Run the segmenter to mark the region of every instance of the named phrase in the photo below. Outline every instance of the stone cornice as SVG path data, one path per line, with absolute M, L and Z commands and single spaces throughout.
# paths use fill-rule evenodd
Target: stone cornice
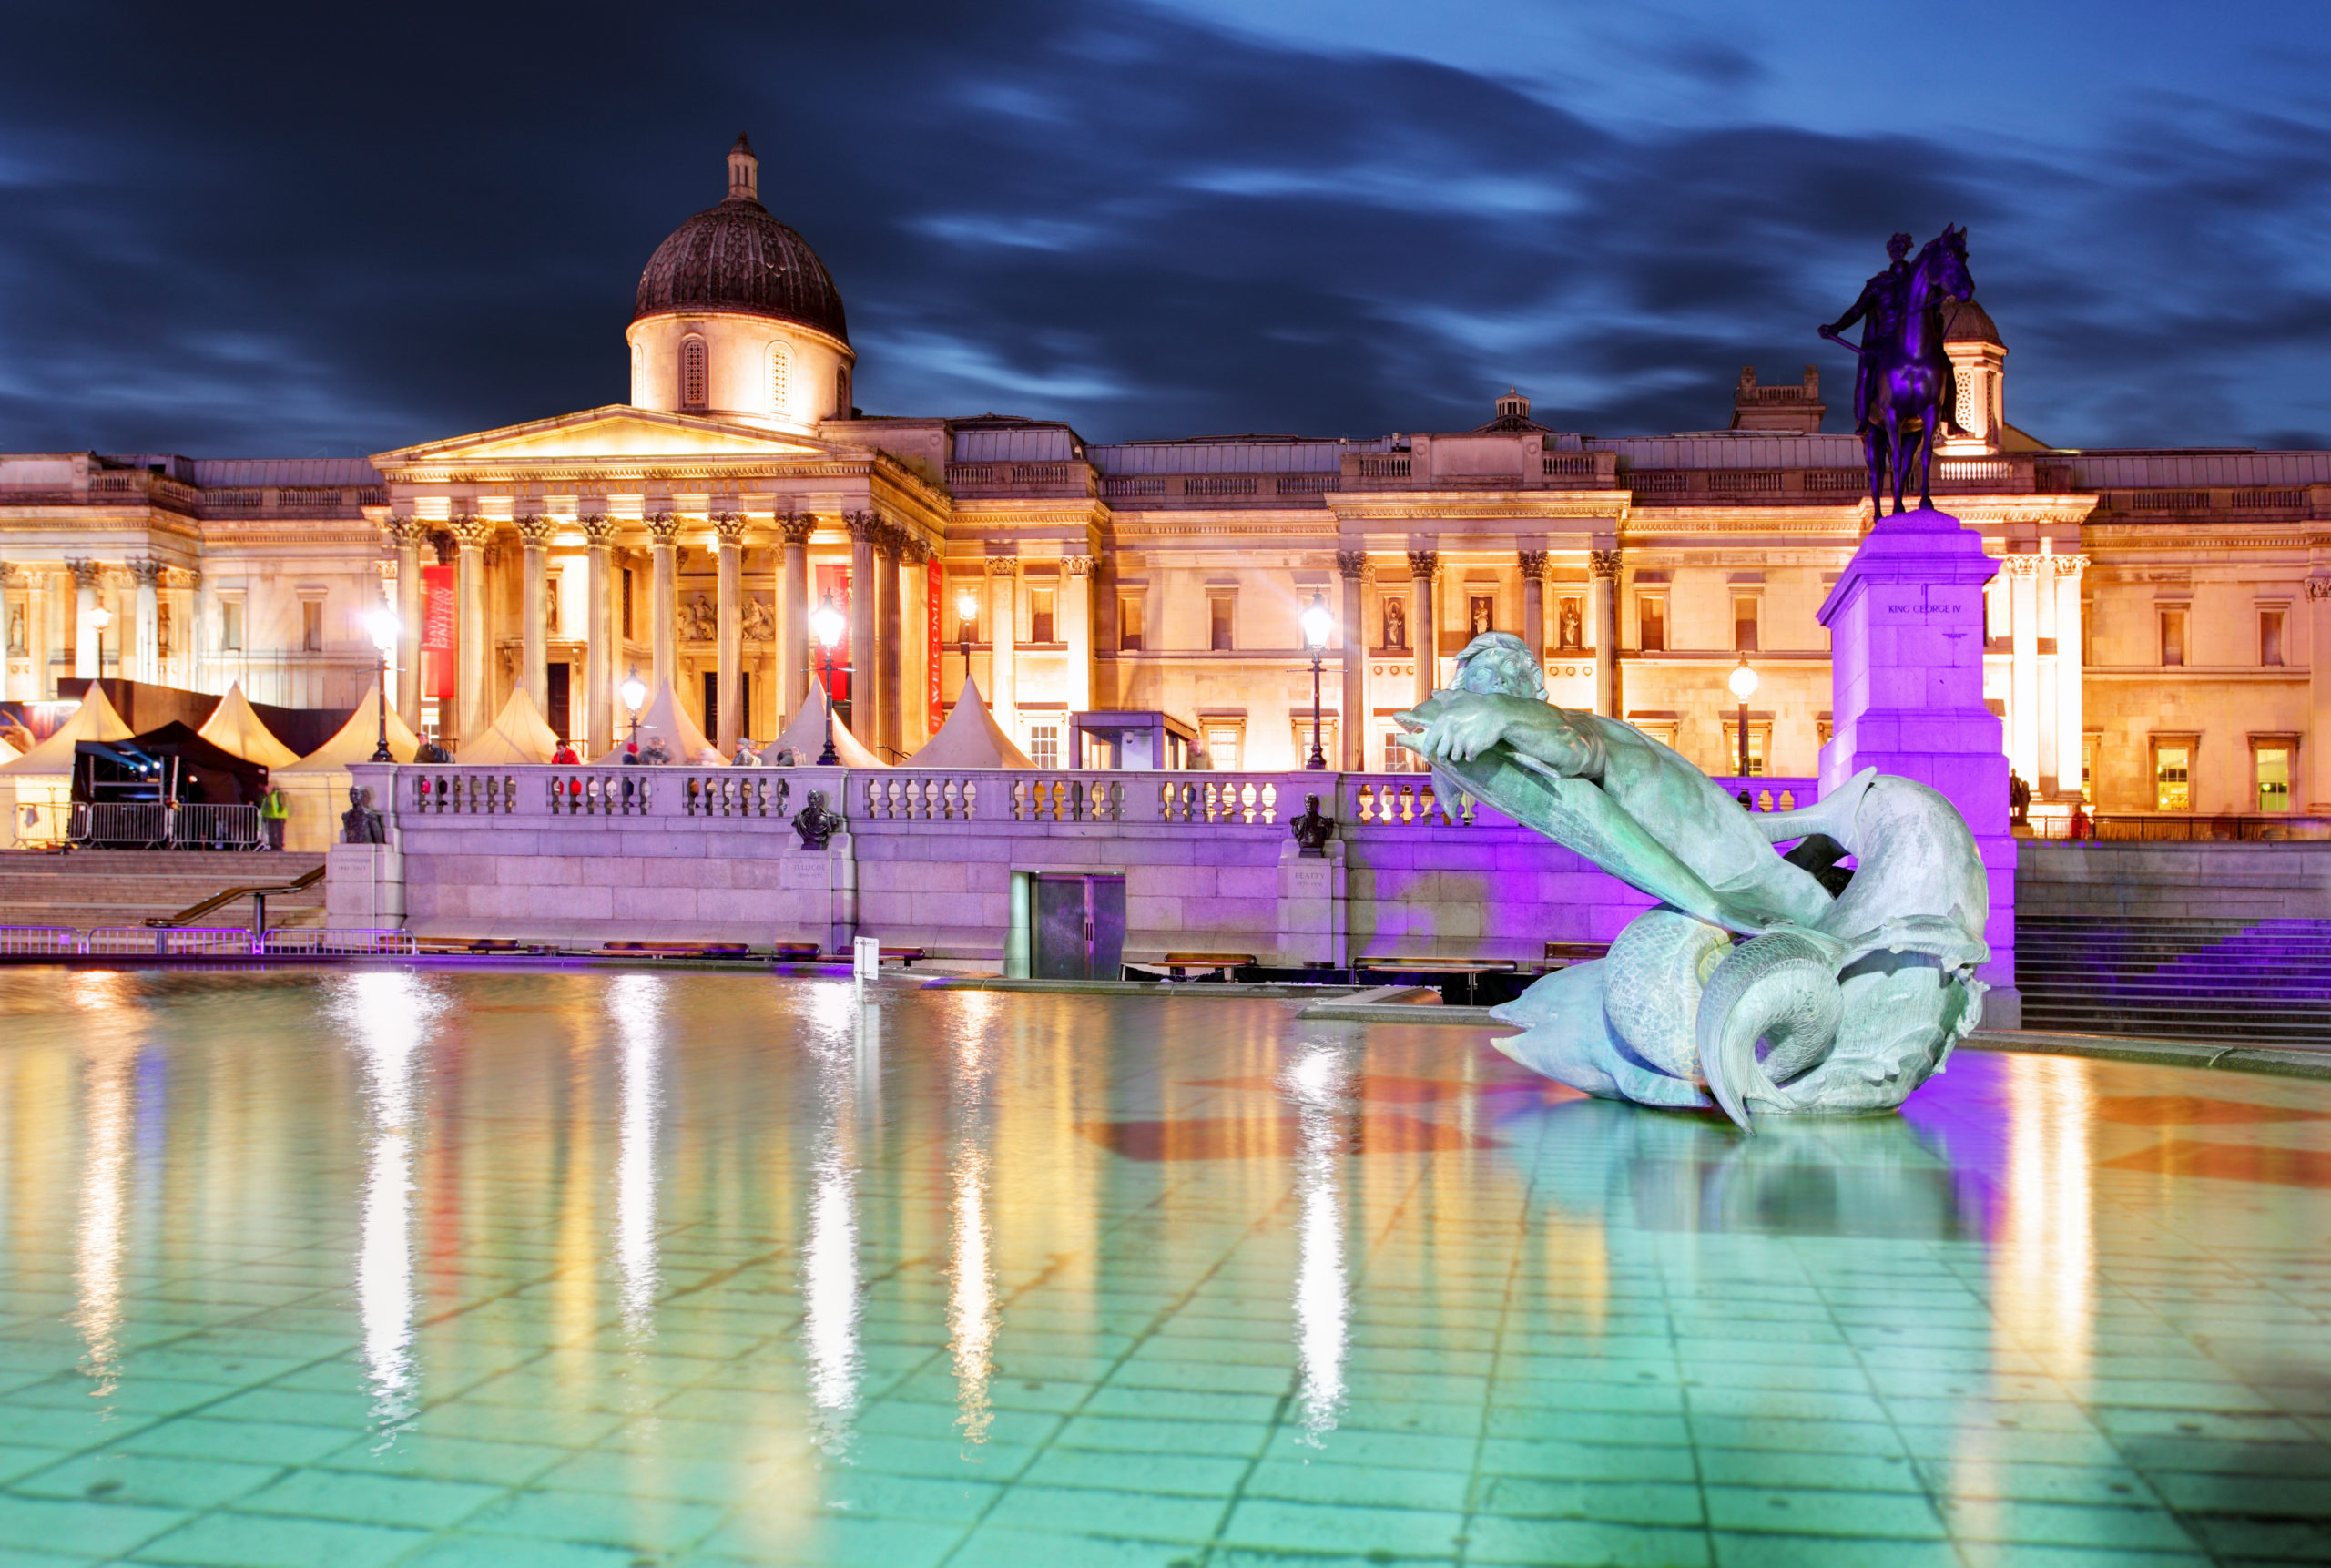
M 1475 492 L 1407 492 L 1395 494 L 1329 494 L 1326 500 L 1339 524 L 1388 521 L 1416 522 L 1523 522 L 1590 520 L 1623 523 L 1633 511 L 1631 495 L 1623 491 L 1517 492 L 1491 500 Z

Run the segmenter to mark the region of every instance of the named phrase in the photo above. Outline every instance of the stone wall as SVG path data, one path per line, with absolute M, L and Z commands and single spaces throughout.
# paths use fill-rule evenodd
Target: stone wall
M 2331 840 L 2169 842 L 2021 840 L 2017 879 L 2019 911 L 2026 916 L 2109 916 L 2122 918 L 2331 919 Z

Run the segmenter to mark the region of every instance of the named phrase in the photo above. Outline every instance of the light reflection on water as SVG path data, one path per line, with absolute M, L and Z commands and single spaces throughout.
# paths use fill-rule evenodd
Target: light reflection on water
M 351 1036 L 362 1068 L 363 1090 L 371 1127 L 367 1149 L 356 1285 L 374 1431 L 387 1433 L 408 1423 L 417 1410 L 419 1375 L 413 1353 L 415 1309 L 412 1225 L 418 1115 L 414 1077 L 442 1003 L 425 980 L 412 972 L 377 972 L 335 978 L 329 1009 Z
M 1348 1334 L 1345 1222 L 1338 1174 L 1343 1160 L 1349 1073 L 1346 1051 L 1336 1045 L 1318 1042 L 1306 1046 L 1281 1076 L 1282 1092 L 1297 1106 L 1300 1143 L 1294 1157 L 1298 1210 L 1298 1259 L 1293 1300 L 1304 1442 L 1316 1449 L 1335 1427 L 1345 1400 L 1344 1370 Z
M 659 1115 L 660 1052 L 667 1002 L 667 982 L 662 975 L 628 973 L 617 976 L 610 986 L 608 1005 L 620 1040 L 619 1100 L 615 1252 L 620 1277 L 620 1294 L 625 1329 L 635 1343 L 653 1336 L 655 1304 L 661 1282 L 657 1245 L 657 1125 Z
M 992 1072 L 992 1044 L 982 1023 L 971 1023 L 952 1046 L 952 1109 L 957 1125 L 950 1156 L 951 1238 L 949 1325 L 952 1361 L 957 1386 L 958 1424 L 967 1447 L 984 1443 L 992 1417 L 988 1386 L 992 1370 L 992 1350 L 998 1326 L 994 1264 L 988 1204 L 992 1124 L 989 1103 Z
M 855 984 L 820 983 L 811 986 L 812 1027 L 807 1047 L 812 1060 L 818 1112 L 802 1265 L 803 1329 L 814 1439 L 824 1452 L 840 1458 L 850 1450 L 861 1366 L 859 1336 L 860 1305 L 856 1202 L 861 1064 L 860 1001 Z
M 110 1399 L 117 1391 L 120 1369 L 118 1338 L 122 1324 L 123 1267 L 130 1167 L 134 1074 L 137 1051 L 135 1036 L 123 1032 L 131 1020 L 107 1017 L 94 1023 L 97 1032 L 85 1049 L 86 1162 L 79 1216 L 76 1269 L 79 1302 L 74 1318 L 85 1345 L 84 1369 L 93 1383 L 92 1397 Z

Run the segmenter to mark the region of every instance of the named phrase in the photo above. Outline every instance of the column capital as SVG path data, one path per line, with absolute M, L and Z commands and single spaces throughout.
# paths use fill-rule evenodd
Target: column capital
M 425 520 L 410 515 L 393 515 L 387 520 L 386 527 L 392 544 L 401 548 L 416 548 L 427 536 L 431 527 Z
M 542 514 L 530 513 L 515 516 L 513 520 L 514 526 L 520 536 L 524 547 L 529 550 L 539 550 L 548 546 L 555 531 L 553 520 Z
M 1093 573 L 1094 558 L 1086 555 L 1072 555 L 1062 558 L 1062 569 L 1066 576 L 1076 578 L 1087 577 Z
M 853 542 L 872 545 L 880 544 L 885 526 L 876 513 L 870 510 L 849 510 L 842 514 L 844 524 Z
M 165 568 L 162 562 L 149 557 L 134 559 L 127 563 L 129 572 L 135 583 L 146 586 L 158 586 Z
M 2331 600 L 2331 577 L 2314 576 L 2305 580 L 2305 588 L 2307 598 L 2312 601 Z
M 720 511 L 711 514 L 710 522 L 721 548 L 741 547 L 748 520 L 744 514 L 732 511 Z
M 675 545 L 681 527 L 681 520 L 669 511 L 657 511 L 645 514 L 643 524 L 650 536 L 652 548 L 669 549 Z
M 1543 550 L 1522 550 L 1518 556 L 1522 575 L 1527 580 L 1542 580 L 1546 574 L 1550 560 L 1550 552 Z
M 1434 550 L 1408 550 L 1407 555 L 1411 577 L 1430 580 L 1438 575 L 1438 553 Z
M 2037 576 L 2043 557 L 2035 554 L 2012 554 L 2000 556 L 2002 568 L 2013 576 L 2023 577 Z
M 1347 580 L 1358 580 L 1365 575 L 1368 565 L 1368 553 L 1364 550 L 1339 550 L 1335 553 L 1336 565 L 1340 575 Z
M 999 579 L 1009 579 L 1017 576 L 1019 564 L 1016 557 L 990 557 L 987 563 L 987 569 L 992 577 Z
M 886 523 L 880 523 L 874 534 L 874 545 L 878 556 L 895 562 L 901 558 L 909 542 L 907 530 Z
M 1594 549 L 1589 551 L 1589 570 L 1593 577 L 1614 581 L 1620 571 L 1620 552 L 1616 549 Z
M 444 530 L 451 535 L 458 547 L 463 549 L 483 549 L 490 541 L 495 529 L 492 519 L 466 514 L 447 518 Z
M 2090 558 L 2083 555 L 2056 555 L 2049 558 L 2054 562 L 2053 571 L 2059 578 L 2070 578 L 2077 580 L 2082 576 L 2090 563 Z
M 595 512 L 580 515 L 577 519 L 578 525 L 585 535 L 589 548 L 603 550 L 610 547 L 616 532 L 616 520 L 606 514 Z
M 806 545 L 819 524 L 815 514 L 789 512 L 777 518 L 785 544 L 789 546 Z
M 102 563 L 87 558 L 66 558 L 64 564 L 74 578 L 78 588 L 94 589 L 102 582 L 105 569 Z
M 932 557 L 932 550 L 923 540 L 911 533 L 901 531 L 902 558 L 910 565 L 921 565 L 928 563 Z

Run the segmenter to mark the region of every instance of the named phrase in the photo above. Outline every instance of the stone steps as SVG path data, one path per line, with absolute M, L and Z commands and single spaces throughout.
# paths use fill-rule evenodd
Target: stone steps
M 321 853 L 76 850 L 68 854 L 0 852 L 0 926 L 59 926 L 80 930 L 141 924 L 144 920 L 172 915 L 234 886 L 281 886 L 324 864 Z M 325 891 L 321 882 L 301 892 L 270 896 L 267 921 L 270 927 L 321 925 Z M 243 898 L 201 919 L 202 925 L 249 925 L 251 902 Z
M 2054 915 L 2018 921 L 2017 974 L 2026 1028 L 2154 1034 L 2205 1041 L 2254 1041 L 2311 1045 L 2331 1044 L 2331 921 L 2287 919 L 2248 921 L 2223 918 L 2117 920 Z

